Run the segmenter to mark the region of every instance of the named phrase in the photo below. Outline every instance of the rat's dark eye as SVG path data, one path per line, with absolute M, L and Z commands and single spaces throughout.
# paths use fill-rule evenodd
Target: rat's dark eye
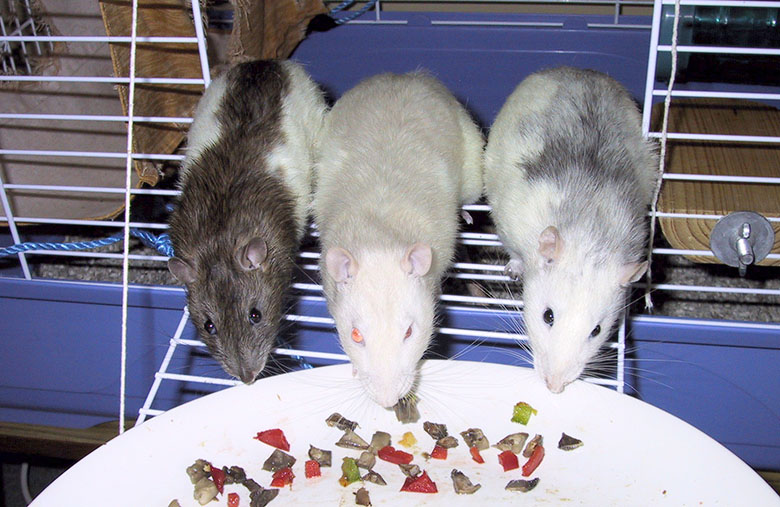
M 212 335 L 216 335 L 217 331 L 216 327 L 211 320 L 207 320 L 204 324 L 204 328 L 208 334 Z
M 597 325 L 592 331 L 590 335 L 591 338 L 593 338 L 597 336 L 601 333 L 601 329 L 600 325 Z
M 249 319 L 252 324 L 258 324 L 260 323 L 262 319 L 262 315 L 260 311 L 256 308 L 252 308 L 250 311 L 249 315 Z
M 551 327 L 553 327 L 552 326 L 554 322 L 554 315 L 553 311 L 549 308 L 548 308 L 544 311 L 543 315 L 543 319 L 546 324 Z

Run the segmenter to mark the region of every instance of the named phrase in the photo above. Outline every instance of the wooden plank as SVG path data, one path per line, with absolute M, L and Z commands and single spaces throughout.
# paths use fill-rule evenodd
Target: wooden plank
M 764 471 L 760 470 L 757 471 L 768 484 L 780 495 L 780 471 Z
M 780 145 L 669 140 L 667 144 L 666 173 L 771 177 L 780 177 Z M 658 210 L 662 212 L 724 215 L 737 211 L 754 211 L 767 217 L 780 217 L 780 185 L 735 183 L 693 182 L 665 180 L 659 200 Z M 750 101 L 730 99 L 681 99 L 672 101 L 668 132 L 768 136 L 780 136 L 780 111 L 773 107 Z M 672 247 L 680 249 L 709 250 L 710 234 L 717 221 L 680 218 L 660 218 L 661 231 Z M 657 104 L 653 111 L 653 129 L 660 131 L 663 104 Z M 775 238 L 773 253 L 780 253 L 780 224 L 774 222 Z M 721 263 L 716 257 L 688 256 L 692 261 L 705 263 Z M 759 265 L 780 265 L 780 261 L 765 260 Z
M 47 426 L 4 422 L 0 422 L 0 453 L 6 453 L 47 457 L 72 460 L 80 459 L 118 435 L 118 422 L 112 422 L 84 429 Z M 127 427 L 131 427 L 135 421 L 127 421 Z

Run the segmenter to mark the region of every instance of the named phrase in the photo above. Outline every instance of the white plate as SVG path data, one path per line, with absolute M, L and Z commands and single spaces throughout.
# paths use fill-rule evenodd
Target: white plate
M 185 469 L 199 457 L 218 465 L 239 465 L 263 487 L 270 487 L 271 474 L 260 469 L 273 448 L 252 438 L 259 430 L 282 428 L 291 444 L 291 454 L 299 460 L 293 468 L 296 477 L 291 488 L 283 488 L 271 505 L 355 505 L 353 493 L 361 485 L 339 486 L 341 457 L 360 454 L 334 446 L 342 432 L 323 423 L 334 410 L 359 423 L 358 434 L 368 441 L 379 428 L 392 434 L 394 446 L 405 431 L 412 431 L 419 442 L 411 449 L 417 462 L 437 484 L 439 494 L 400 493 L 403 477 L 397 466 L 379 460 L 375 468 L 387 480 L 388 486 L 367 484 L 374 505 L 494 505 L 509 502 L 539 502 L 590 505 L 780 505 L 780 498 L 754 471 L 721 445 L 683 421 L 638 400 L 581 381 L 571 385 L 560 396 L 549 393 L 529 369 L 494 364 L 459 361 L 427 361 L 422 369 L 419 407 L 422 417 L 418 423 L 401 425 L 392 414 L 365 400 L 347 364 L 285 374 L 212 394 L 169 411 L 112 440 L 69 469 L 37 498 L 33 506 L 92 505 L 166 506 L 175 497 L 183 506 L 196 505 Z M 537 488 L 527 493 L 504 491 L 507 481 L 521 477 L 520 470 L 504 472 L 498 461 L 495 447 L 482 452 L 485 464 L 473 463 L 459 433 L 471 427 L 481 427 L 492 444 L 517 430 L 544 435 L 546 456 L 533 476 L 541 478 Z M 424 420 L 444 423 L 460 442 L 446 460 L 424 460 L 420 453 L 432 450 L 433 440 L 421 429 Z M 333 468 L 323 468 L 322 478 L 305 479 L 303 471 L 309 444 L 333 451 Z M 483 487 L 471 496 L 455 495 L 450 478 L 451 468 L 458 468 Z M 526 401 L 539 410 L 526 427 L 509 421 L 514 403 Z M 584 441 L 584 447 L 566 453 L 556 447 L 563 431 Z M 242 506 L 249 506 L 249 493 L 240 485 L 230 485 L 212 506 L 226 505 L 226 492 L 239 492 Z

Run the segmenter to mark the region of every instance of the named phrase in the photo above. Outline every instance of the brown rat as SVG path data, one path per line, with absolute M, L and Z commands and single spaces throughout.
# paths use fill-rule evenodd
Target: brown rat
M 252 61 L 235 65 L 213 81 L 199 102 L 188 136 L 188 146 L 179 181 L 181 194 L 170 220 L 170 234 L 175 254 L 169 261 L 170 272 L 186 286 L 189 313 L 201 339 L 227 372 L 247 383 L 252 383 L 265 365 L 268 355 L 274 346 L 293 269 L 295 255 L 305 227 L 309 205 L 314 148 L 326 108 L 322 94 L 300 65 L 290 61 Z

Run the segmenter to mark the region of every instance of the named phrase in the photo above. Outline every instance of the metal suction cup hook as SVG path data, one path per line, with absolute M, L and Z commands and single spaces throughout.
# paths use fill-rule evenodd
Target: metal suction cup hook
M 774 243 L 774 231 L 769 221 L 758 213 L 742 211 L 732 213 L 720 219 L 713 229 L 710 238 L 710 247 L 717 258 L 727 265 L 739 268 L 740 276 L 745 276 L 747 266 L 762 261 L 770 252 Z

